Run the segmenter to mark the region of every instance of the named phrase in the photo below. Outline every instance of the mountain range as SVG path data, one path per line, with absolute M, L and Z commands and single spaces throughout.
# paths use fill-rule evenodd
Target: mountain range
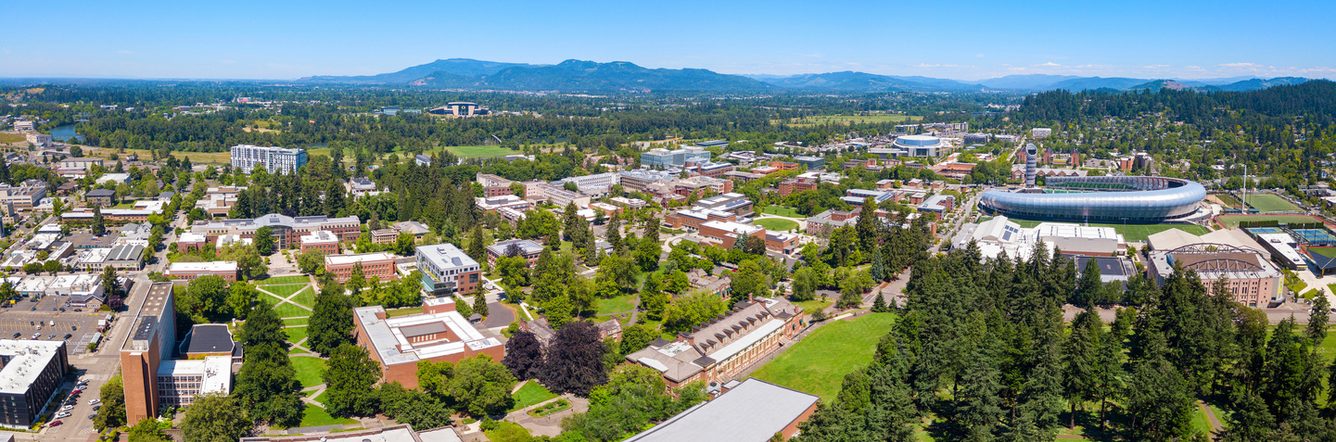
M 850 71 L 791 75 L 736 75 L 719 73 L 704 69 L 653 69 L 622 61 L 606 62 L 568 60 L 552 65 L 499 62 L 454 58 L 439 60 L 389 73 L 360 76 L 317 76 L 298 79 L 301 83 L 395 86 L 472 90 L 545 91 L 597 93 L 696 92 L 731 93 L 832 93 L 1038 91 L 1061 89 L 1126 91 L 1133 90 L 1190 89 L 1206 91 L 1242 91 L 1262 89 L 1278 85 L 1303 83 L 1308 79 L 1296 77 L 1259 78 L 1245 77 L 1194 80 L 1111 77 L 1089 77 L 1039 74 L 1027 75 L 1012 75 L 973 82 L 920 76 L 893 76 Z

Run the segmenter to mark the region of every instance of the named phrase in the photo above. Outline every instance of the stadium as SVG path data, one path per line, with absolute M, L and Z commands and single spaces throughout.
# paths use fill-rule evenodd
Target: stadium
M 1022 191 L 988 190 L 981 195 L 979 206 L 986 211 L 1022 219 L 1145 224 L 1157 223 L 1193 214 L 1206 195 L 1205 187 L 1196 182 L 1173 178 L 1149 176 L 1101 176 L 1097 177 L 1048 177 L 1044 189 L 1027 189 Z

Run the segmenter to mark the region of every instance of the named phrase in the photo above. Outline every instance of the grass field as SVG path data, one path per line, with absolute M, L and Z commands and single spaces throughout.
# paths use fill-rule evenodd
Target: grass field
M 611 298 L 601 298 L 596 300 L 594 305 L 596 312 L 595 316 L 601 320 L 605 320 L 612 315 L 629 313 L 635 309 L 635 303 L 636 295 L 623 295 Z
M 781 218 L 763 218 L 754 220 L 754 223 L 770 231 L 788 231 L 799 228 L 799 224 L 792 220 Z
M 284 326 L 286 327 L 303 326 L 309 324 L 309 318 L 292 318 L 283 320 Z
M 518 152 L 510 149 L 498 146 L 475 145 L 471 146 L 446 146 L 445 149 L 461 159 L 484 158 L 495 158 L 518 153 Z
M 793 208 L 785 206 L 771 205 L 763 208 L 763 213 L 780 216 L 795 218 L 801 218 L 802 216 Z
M 819 311 L 823 310 L 833 304 L 834 301 L 830 299 L 812 299 L 814 300 L 794 302 L 794 304 L 800 308 L 802 308 L 805 313 L 809 315 Z
M 305 306 L 313 308 L 315 304 L 315 299 L 316 293 L 314 288 L 309 286 L 298 292 L 295 296 L 291 298 L 292 301 Z
M 1248 205 L 1263 213 L 1297 211 L 1301 210 L 1300 208 L 1284 198 L 1277 195 L 1269 194 L 1249 194 L 1246 199 Z
M 810 116 L 792 119 L 788 120 L 787 124 L 797 127 L 827 125 L 842 125 L 846 126 L 856 124 L 872 124 L 899 123 L 909 121 L 918 121 L 923 117 L 895 114 L 872 114 L 870 115 L 828 115 Z M 781 121 L 775 120 L 771 122 L 777 125 Z
M 1283 214 L 1278 214 L 1274 215 L 1221 215 L 1217 219 L 1227 227 L 1232 228 L 1237 227 L 1240 222 L 1245 221 L 1275 221 L 1282 224 L 1290 224 L 1311 223 L 1318 222 L 1318 220 L 1309 215 Z
M 288 335 L 288 341 L 293 344 L 296 344 L 307 336 L 307 326 L 292 326 L 290 327 L 286 327 L 282 330 Z
M 527 382 L 514 393 L 511 395 L 515 402 L 510 411 L 516 411 L 553 398 L 558 396 L 536 381 L 532 380 Z
M 868 364 L 874 355 L 877 342 L 889 331 L 896 318 L 894 313 L 872 313 L 850 320 L 839 321 L 820 327 L 754 373 L 752 377 L 807 393 L 814 394 L 829 402 L 838 394 L 844 377 L 849 373 Z
M 303 283 L 297 284 L 278 284 L 262 285 L 258 287 L 284 298 L 285 298 L 306 288 L 307 284 Z
M 230 151 L 208 152 L 196 152 L 174 151 L 171 154 L 178 159 L 188 159 L 194 164 L 230 164 Z M 109 158 L 114 154 L 119 154 L 123 157 L 130 154 L 134 154 L 144 161 L 148 161 L 152 159 L 152 154 L 149 150 L 143 149 L 132 149 L 126 148 L 123 152 L 119 149 L 91 147 L 83 147 L 86 157 L 92 157 Z
M 1336 247 L 1309 247 L 1308 251 L 1328 258 L 1332 258 L 1336 257 Z M 1336 290 L 1336 285 L 1333 285 L 1333 290 Z
M 1240 208 L 1242 204 L 1237 198 L 1230 194 L 1221 193 L 1217 194 L 1211 194 L 1211 196 L 1219 200 L 1221 203 L 1230 208 Z
M 296 284 L 301 283 L 309 283 L 310 280 L 308 276 L 302 275 L 290 275 L 288 276 L 283 276 L 273 277 L 260 281 L 260 285 Z
M 314 357 L 298 356 L 300 357 L 291 357 L 290 360 L 296 372 L 296 378 L 301 384 L 303 388 L 310 387 L 324 383 L 322 376 L 326 366 L 325 360 Z
M 10 133 L 0 133 L 0 143 L 13 143 L 22 142 L 26 140 L 26 136 L 22 134 Z
M 534 439 L 529 430 L 517 424 L 507 421 L 497 421 L 495 429 L 484 432 L 488 440 L 492 442 L 527 442 Z
M 295 305 L 288 303 L 283 303 L 279 304 L 277 299 L 267 295 L 264 295 L 264 299 L 272 304 L 275 304 L 274 309 L 275 313 L 281 318 L 306 317 L 310 316 L 312 312 L 301 308 Z
M 1156 224 L 1119 224 L 1097 223 L 1082 224 L 1094 227 L 1111 227 L 1118 231 L 1128 241 L 1143 241 L 1150 235 L 1171 229 L 1178 229 L 1196 235 L 1201 235 L 1209 232 L 1207 228 L 1194 224 L 1180 224 L 1176 223 Z M 1008 218 L 1025 228 L 1031 228 L 1045 221 Z
M 341 425 L 352 424 L 356 422 L 355 420 L 343 418 L 338 418 L 330 416 L 324 409 L 311 404 L 307 404 L 303 412 L 303 417 L 300 424 L 301 427 L 326 426 L 331 425 Z

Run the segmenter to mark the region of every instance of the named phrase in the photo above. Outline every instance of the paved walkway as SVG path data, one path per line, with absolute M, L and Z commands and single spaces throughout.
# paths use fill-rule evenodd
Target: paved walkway
M 503 419 L 518 424 L 529 430 L 534 436 L 543 436 L 554 437 L 562 432 L 561 423 L 564 418 L 575 414 L 587 411 L 589 403 L 588 399 L 582 398 L 570 394 L 566 394 L 510 413 Z M 571 403 L 571 408 L 543 417 L 536 417 L 528 414 L 529 411 L 543 406 L 543 405 L 563 399 Z

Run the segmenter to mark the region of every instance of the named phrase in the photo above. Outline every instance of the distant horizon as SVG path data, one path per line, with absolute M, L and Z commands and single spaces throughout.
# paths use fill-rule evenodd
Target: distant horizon
M 1282 1 L 1265 9 L 1300 13 L 1257 13 L 1258 4 L 1241 1 L 1187 0 L 1171 3 L 1136 0 L 1113 4 L 1042 0 L 1017 5 L 975 0 L 940 4 L 840 1 L 786 4 L 749 0 L 719 3 L 690 0 L 665 4 L 594 1 L 571 5 L 532 1 L 380 4 L 335 0 L 315 4 L 245 0 L 222 3 L 186 3 L 149 0 L 133 3 L 52 0 L 38 7 L 22 9 L 23 20 L 14 20 L 0 44 L 0 78 L 287 81 L 310 76 L 376 75 L 448 57 L 551 65 L 567 59 L 631 62 L 649 68 L 698 68 L 734 75 L 787 75 L 850 71 L 897 76 L 918 76 L 970 82 L 1013 75 L 1056 75 L 1198 80 L 1243 77 L 1271 78 L 1285 76 L 1336 79 L 1335 29 L 1326 20 L 1336 14 L 1336 4 L 1309 0 Z

